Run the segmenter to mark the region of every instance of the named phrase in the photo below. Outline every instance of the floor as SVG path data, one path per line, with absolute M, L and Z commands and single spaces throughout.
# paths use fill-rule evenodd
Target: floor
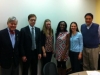
M 39 59 L 38 66 L 38 75 L 41 75 L 41 61 Z M 70 59 L 68 59 L 67 63 L 66 61 L 67 69 L 66 70 L 70 68 L 71 68 Z M 19 75 L 21 75 L 21 63 L 19 66 Z M 56 61 L 54 57 L 53 56 L 51 62 L 57 63 L 56 62 Z M 0 68 L 0 75 L 1 75 L 1 66 Z M 29 74 L 27 75 L 30 75 L 30 71 Z

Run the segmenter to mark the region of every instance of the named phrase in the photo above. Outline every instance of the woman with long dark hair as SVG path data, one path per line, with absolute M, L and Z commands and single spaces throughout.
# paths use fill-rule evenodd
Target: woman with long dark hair
M 72 22 L 70 25 L 70 31 L 69 29 L 70 35 L 70 49 L 69 54 L 71 63 L 72 71 L 73 72 L 79 72 L 81 69 L 80 60 L 81 62 L 82 57 L 83 43 L 83 38 L 81 33 L 79 32 L 77 23 L 76 22 Z
M 56 31 L 56 47 L 55 45 L 56 54 L 57 66 L 59 75 L 65 75 L 66 73 L 66 62 L 68 58 L 68 54 L 69 42 L 69 33 L 67 31 L 67 25 L 65 21 L 60 21 L 58 24 Z

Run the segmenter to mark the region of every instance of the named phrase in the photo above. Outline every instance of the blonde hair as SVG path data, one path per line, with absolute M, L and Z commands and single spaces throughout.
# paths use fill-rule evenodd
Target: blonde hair
M 47 36 L 48 34 L 51 36 L 53 35 L 53 31 L 51 27 L 49 30 L 49 34 L 48 32 L 47 33 L 46 22 L 52 22 L 48 19 L 47 18 L 44 22 L 43 27 L 42 29 L 44 34 Z

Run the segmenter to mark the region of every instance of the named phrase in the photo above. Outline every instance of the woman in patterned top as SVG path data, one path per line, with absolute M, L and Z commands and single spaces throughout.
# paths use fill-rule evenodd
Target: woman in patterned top
M 68 54 L 69 42 L 69 35 L 66 29 L 67 29 L 67 25 L 65 21 L 60 21 L 58 24 L 58 26 L 56 30 L 56 47 L 55 45 L 56 54 L 57 66 L 59 75 L 65 75 L 66 73 L 66 62 L 68 58 Z
M 53 45 L 54 41 L 53 40 L 53 29 L 51 27 L 51 21 L 48 19 L 47 18 L 44 22 L 43 28 L 41 32 L 41 37 L 42 41 L 41 39 L 42 47 L 42 64 L 43 66 L 47 63 L 51 61 L 52 54 L 54 49 L 52 48 L 54 48 Z

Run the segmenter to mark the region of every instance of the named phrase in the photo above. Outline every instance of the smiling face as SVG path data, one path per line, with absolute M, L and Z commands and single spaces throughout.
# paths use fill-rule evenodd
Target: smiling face
M 89 15 L 88 14 L 85 18 L 85 21 L 87 25 L 90 25 L 92 22 L 93 18 Z
M 71 26 L 71 31 L 73 32 L 77 31 L 77 25 L 74 23 L 72 23 Z
M 64 31 L 65 27 L 65 23 L 63 21 L 62 23 L 61 21 L 60 26 L 61 31 Z
M 50 29 L 51 27 L 51 22 L 49 21 L 45 23 L 46 29 Z
M 11 31 L 14 31 L 16 29 L 17 25 L 17 21 L 13 20 L 15 21 L 12 21 L 7 23 L 8 27 Z
M 9 17 L 7 23 L 9 30 L 14 31 L 16 29 L 18 21 L 16 18 L 17 17 L 12 16 L 14 17 Z

